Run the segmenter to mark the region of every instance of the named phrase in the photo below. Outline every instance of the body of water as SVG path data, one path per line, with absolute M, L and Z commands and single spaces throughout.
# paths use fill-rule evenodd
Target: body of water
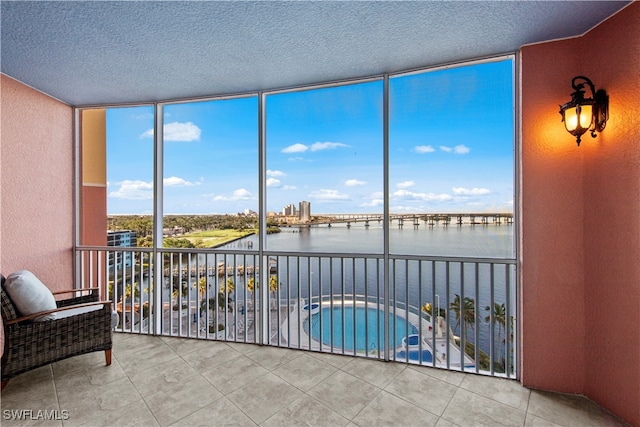
M 450 256 L 504 258 L 514 258 L 514 225 L 470 225 L 428 226 L 423 224 L 415 228 L 410 224 L 400 228 L 394 223 L 389 230 L 389 239 L 390 253 L 404 255 Z M 383 227 L 377 223 L 367 227 L 360 223 L 349 227 L 340 225 L 313 227 L 297 227 L 281 228 L 283 232 L 267 235 L 265 250 L 276 251 L 299 252 L 360 253 L 384 253 Z M 235 241 L 221 247 L 221 249 L 239 249 L 258 248 L 258 236 L 253 235 L 246 238 Z
M 504 264 L 501 260 L 514 258 L 514 225 L 451 225 L 421 226 L 406 225 L 402 228 L 392 225 L 389 231 L 390 262 L 388 266 L 391 300 L 399 308 L 411 307 L 418 308 L 429 302 L 436 313 L 440 308 L 456 335 L 462 334 L 459 316 L 453 307 L 461 298 L 470 299 L 477 314 L 474 322 L 465 328 L 468 341 L 476 342 L 483 351 L 489 352 L 491 337 L 491 327 L 484 318 L 490 314 L 486 307 L 508 302 L 511 309 L 510 316 L 514 316 L 516 274 L 514 265 Z M 309 300 L 331 295 L 335 298 L 353 294 L 366 296 L 370 299 L 382 298 L 384 294 L 385 270 L 383 251 L 383 227 L 376 223 L 367 228 L 362 224 L 347 226 L 286 228 L 280 233 L 267 235 L 266 249 L 270 261 L 270 276 L 277 276 L 278 292 L 271 296 L 281 300 L 305 299 Z M 217 255 L 209 255 L 208 265 L 256 265 L 257 255 Z M 482 263 L 439 260 L 408 260 L 403 255 L 420 256 L 490 258 L 496 261 Z M 257 253 L 258 236 L 253 235 L 230 243 L 217 249 L 242 249 Z M 232 275 L 235 285 L 234 296 L 237 302 L 251 299 L 245 285 L 248 276 Z M 499 350 L 504 339 L 504 327 L 493 326 L 493 343 Z M 284 256 L 268 254 L 269 251 L 294 253 L 301 255 Z M 209 283 L 215 286 L 221 280 L 212 276 Z M 331 257 L 314 256 L 313 253 L 331 253 Z

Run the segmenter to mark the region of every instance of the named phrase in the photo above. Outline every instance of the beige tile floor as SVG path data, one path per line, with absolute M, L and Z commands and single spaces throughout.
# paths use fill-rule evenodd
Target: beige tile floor
M 218 426 L 228 425 L 251 426 L 473 426 L 477 425 L 544 426 L 622 426 L 622 422 L 584 398 L 529 390 L 514 381 L 357 358 L 252 345 L 121 334 L 114 335 L 113 364 L 109 367 L 104 366 L 104 352 L 80 356 L 40 368 L 12 379 L 2 393 L 2 426 L 26 425 L 89 426 Z M 26 421 L 11 420 L 11 410 L 31 410 Z M 45 411 L 59 420 L 41 421 Z

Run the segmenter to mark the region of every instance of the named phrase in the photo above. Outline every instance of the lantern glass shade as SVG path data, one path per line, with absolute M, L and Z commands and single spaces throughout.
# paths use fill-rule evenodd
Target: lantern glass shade
M 593 110 L 592 105 L 586 104 L 588 105 L 579 105 L 569 108 L 564 111 L 564 122 L 567 131 L 573 134 L 582 134 L 590 128 L 593 120 Z
M 584 76 L 577 76 L 572 79 L 572 87 L 574 91 L 571 95 L 571 100 L 565 104 L 561 105 L 559 113 L 561 114 L 566 130 L 575 137 L 579 147 L 581 141 L 581 137 L 585 132 L 590 131 L 592 137 L 596 138 L 596 132 L 601 132 L 605 128 L 608 117 L 608 96 L 603 89 L 596 91 L 594 86 L 590 79 Z M 592 98 L 586 98 L 585 96 L 585 88 L 591 91 Z

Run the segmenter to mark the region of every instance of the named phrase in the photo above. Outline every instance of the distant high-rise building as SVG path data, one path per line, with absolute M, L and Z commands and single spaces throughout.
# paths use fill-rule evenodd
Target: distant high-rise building
M 308 222 L 310 219 L 311 215 L 310 206 L 310 202 L 306 201 L 301 201 L 299 204 L 299 218 L 301 222 Z
M 120 231 L 107 231 L 107 246 L 120 247 L 137 247 L 137 237 L 135 231 L 127 230 Z M 110 252 L 109 254 L 108 261 L 109 267 L 115 266 L 118 269 L 131 266 L 132 258 L 132 252 Z
M 288 204 L 283 208 L 283 212 L 282 212 L 284 216 L 294 216 L 298 213 L 294 204 Z

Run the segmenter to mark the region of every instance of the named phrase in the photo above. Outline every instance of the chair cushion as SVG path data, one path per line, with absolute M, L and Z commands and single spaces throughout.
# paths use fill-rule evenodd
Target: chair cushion
M 52 320 L 56 320 L 60 319 L 74 316 L 95 311 L 102 310 L 104 305 L 98 304 L 94 305 L 64 310 L 49 315 Z M 38 317 L 36 320 L 41 320 Z M 46 316 L 41 316 L 42 317 Z
M 18 317 L 13 303 L 8 295 L 5 291 L 3 285 L 0 289 L 0 295 L 2 314 L 2 320 L 7 321 L 14 319 Z
M 44 311 L 53 310 L 57 308 L 55 299 L 51 291 L 32 273 L 26 270 L 20 270 L 9 275 L 5 281 L 4 287 L 19 313 L 24 316 Z M 53 317 L 49 315 L 47 316 L 42 316 L 36 320 L 49 320 Z

